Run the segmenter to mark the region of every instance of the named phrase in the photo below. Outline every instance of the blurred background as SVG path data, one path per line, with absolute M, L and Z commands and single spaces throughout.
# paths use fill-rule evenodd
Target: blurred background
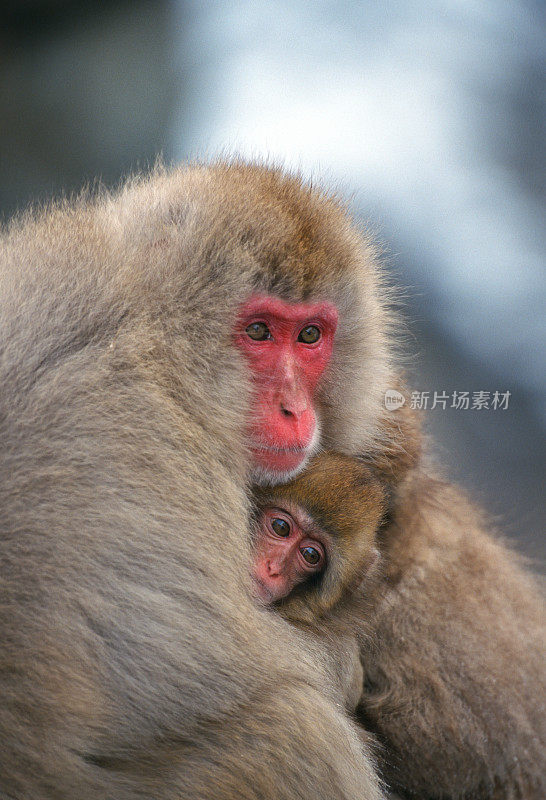
M 423 416 L 447 475 L 463 484 L 472 496 L 485 505 L 519 549 L 544 567 L 544 479 L 546 472 L 546 366 L 545 195 L 546 25 L 543 0 L 277 0 L 140 1 L 4 0 L 0 13 L 0 213 L 4 221 L 29 202 L 76 191 L 98 179 L 111 186 L 132 170 L 146 168 L 160 153 L 167 162 L 230 152 L 267 158 L 293 167 L 352 198 L 354 213 L 382 239 L 393 279 L 402 286 L 408 326 L 406 350 L 414 390 L 430 394 Z M 508 408 L 451 408 L 452 392 L 510 392 Z M 434 392 L 448 394 L 447 407 L 431 408 Z

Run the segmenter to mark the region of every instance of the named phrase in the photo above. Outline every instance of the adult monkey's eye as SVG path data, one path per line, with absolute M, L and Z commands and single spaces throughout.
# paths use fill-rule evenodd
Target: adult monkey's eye
M 250 338 L 256 341 L 263 341 L 271 338 L 270 332 L 266 324 L 262 322 L 256 322 L 250 324 L 245 331 Z
M 290 525 L 284 519 L 280 518 L 275 518 L 271 520 L 271 526 L 275 533 L 279 536 L 286 538 L 290 533 Z
M 308 546 L 301 548 L 300 551 L 304 559 L 308 564 L 313 565 L 318 564 L 321 559 L 321 554 L 315 547 Z
M 321 333 L 320 329 L 314 325 L 309 325 L 302 329 L 298 337 L 298 341 L 309 344 L 316 343 L 320 339 Z

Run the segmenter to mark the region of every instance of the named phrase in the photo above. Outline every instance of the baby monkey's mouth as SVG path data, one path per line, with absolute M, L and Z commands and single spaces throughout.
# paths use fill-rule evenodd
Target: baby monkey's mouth
M 252 577 L 253 593 L 263 602 L 267 604 L 273 603 L 275 599 L 270 589 L 254 574 Z

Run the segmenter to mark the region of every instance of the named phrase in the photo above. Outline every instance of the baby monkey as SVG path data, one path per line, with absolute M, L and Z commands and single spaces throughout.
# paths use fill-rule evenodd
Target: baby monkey
M 287 485 L 257 491 L 254 582 L 258 596 L 320 645 L 334 692 L 355 715 L 364 742 L 375 736 L 378 763 L 384 781 L 403 796 L 476 800 L 542 800 L 546 795 L 544 700 L 545 694 L 543 599 L 531 576 L 518 567 L 518 557 L 476 524 L 472 508 L 448 486 L 424 476 L 404 487 L 408 498 L 402 511 L 389 507 L 389 486 L 357 460 L 328 452 L 315 458 L 303 473 Z M 453 530 L 446 512 L 457 502 L 462 526 Z
M 288 484 L 255 490 L 256 517 L 253 579 L 256 593 L 264 603 L 271 604 L 288 620 L 295 623 L 314 625 L 355 595 L 357 587 L 359 597 L 366 595 L 366 581 L 371 585 L 378 572 L 379 552 L 376 546 L 376 536 L 385 514 L 387 493 L 383 484 L 362 462 L 336 453 L 323 453 L 313 459 L 304 472 Z

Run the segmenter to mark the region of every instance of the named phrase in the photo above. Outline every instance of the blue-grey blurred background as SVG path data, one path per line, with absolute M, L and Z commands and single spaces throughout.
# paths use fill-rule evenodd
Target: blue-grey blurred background
M 66 0 L 4 0 L 0 14 L 0 212 L 5 219 L 31 201 L 73 191 L 98 178 L 112 186 L 126 173 L 150 165 L 160 152 L 166 161 L 234 152 L 281 161 L 352 197 L 355 213 L 374 229 L 386 247 L 392 277 L 404 287 L 408 365 L 416 391 L 511 392 L 508 409 L 428 409 L 423 415 L 448 476 L 461 482 L 492 513 L 519 549 L 541 562 L 544 558 L 545 394 L 545 80 L 546 30 L 542 0 L 260 0 L 70 2 Z

